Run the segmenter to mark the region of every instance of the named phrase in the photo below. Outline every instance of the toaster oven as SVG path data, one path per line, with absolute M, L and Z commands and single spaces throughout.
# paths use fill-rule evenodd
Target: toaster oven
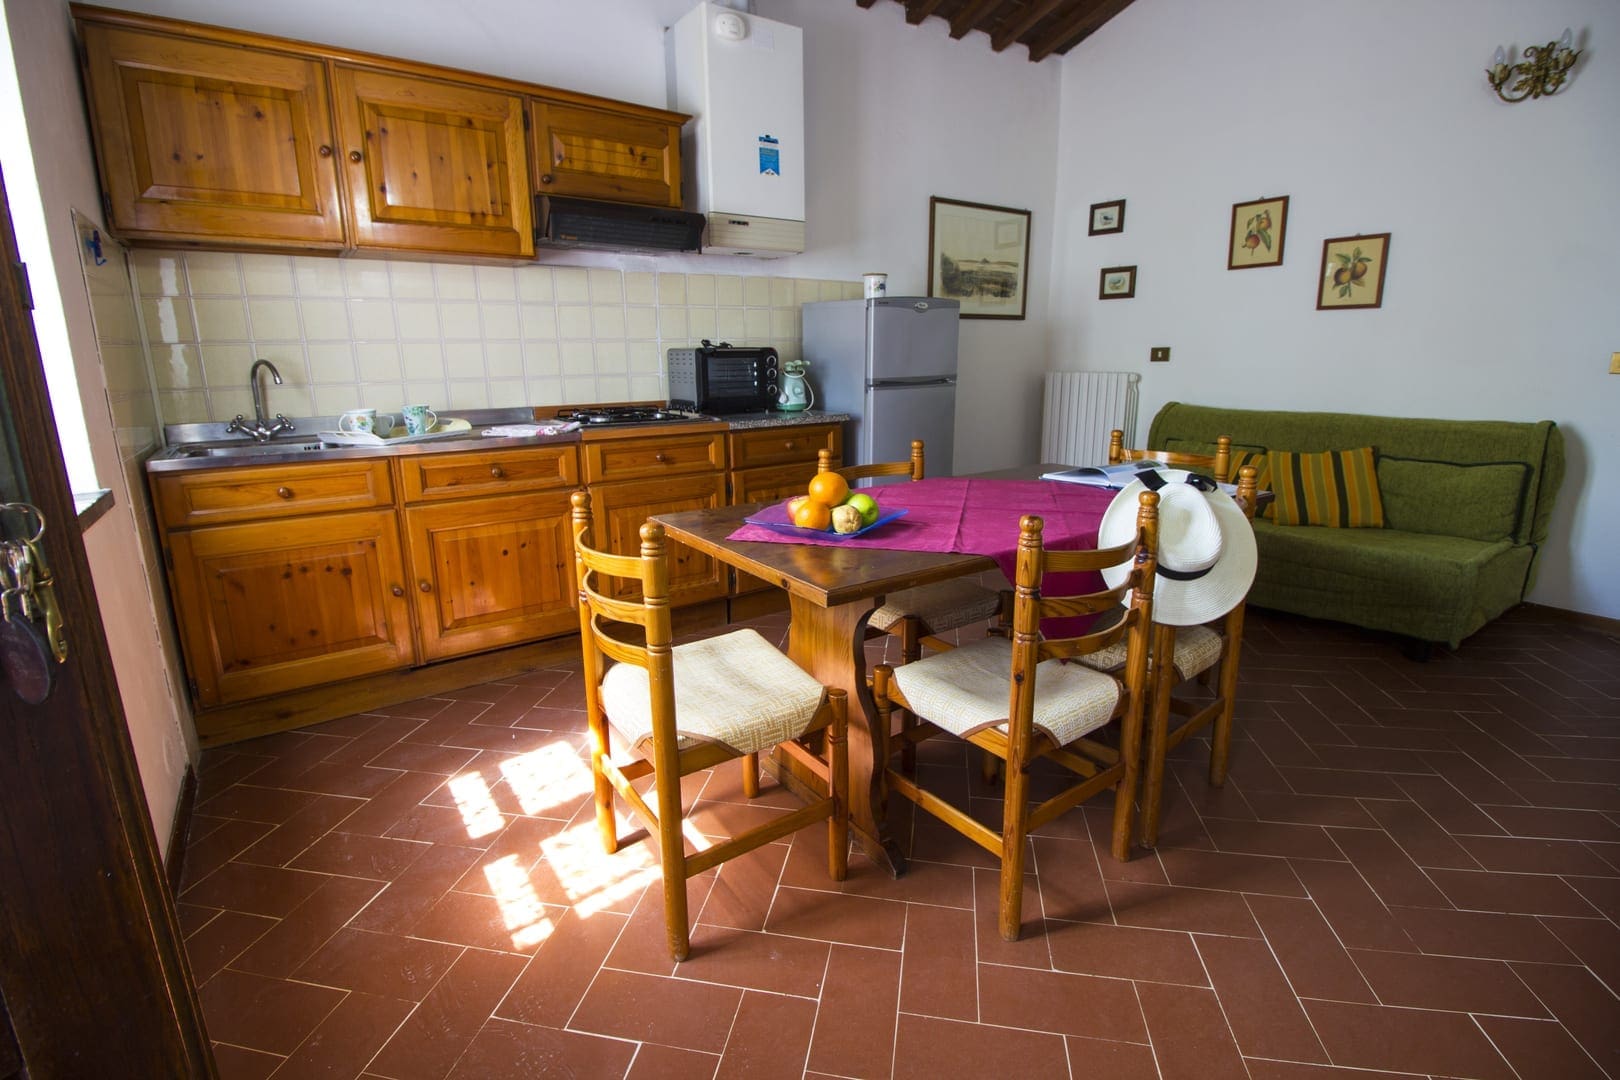
M 767 410 L 776 403 L 780 383 L 778 353 L 770 347 L 734 347 L 725 342 L 715 345 L 705 339 L 698 348 L 672 348 L 667 351 L 670 408 L 718 415 Z

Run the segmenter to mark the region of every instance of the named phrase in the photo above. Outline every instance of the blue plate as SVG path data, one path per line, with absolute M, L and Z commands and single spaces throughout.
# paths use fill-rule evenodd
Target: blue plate
M 823 530 L 800 527 L 783 520 L 772 520 L 764 515 L 773 511 L 785 512 L 785 504 L 780 504 L 761 512 L 760 516 L 744 518 L 745 523 L 765 527 L 785 534 L 843 541 L 860 537 L 908 514 L 908 507 L 880 513 L 873 523 L 854 532 L 841 534 L 830 530 Z

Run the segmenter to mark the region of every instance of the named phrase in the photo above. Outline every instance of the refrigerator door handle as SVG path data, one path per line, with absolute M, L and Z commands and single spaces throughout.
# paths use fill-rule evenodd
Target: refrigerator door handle
M 955 377 L 945 377 L 925 377 L 905 379 L 887 379 L 868 382 L 868 387 L 877 389 L 926 386 L 956 385 Z

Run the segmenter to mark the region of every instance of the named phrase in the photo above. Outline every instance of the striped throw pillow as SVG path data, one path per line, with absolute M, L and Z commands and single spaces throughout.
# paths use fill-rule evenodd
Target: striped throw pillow
M 1228 481 L 1235 485 L 1239 482 L 1241 469 L 1249 465 L 1256 469 L 1256 492 L 1266 491 L 1272 486 L 1270 472 L 1268 450 L 1238 450 L 1234 449 L 1232 453 Z M 1275 518 L 1274 502 L 1267 502 L 1260 514 L 1267 518 Z
M 1310 453 L 1297 453 L 1273 450 L 1268 453 L 1271 487 L 1275 494 L 1275 520 L 1278 525 L 1315 525 L 1347 528 L 1384 526 L 1384 513 L 1377 483 L 1375 452 L 1370 446 L 1356 449 Z

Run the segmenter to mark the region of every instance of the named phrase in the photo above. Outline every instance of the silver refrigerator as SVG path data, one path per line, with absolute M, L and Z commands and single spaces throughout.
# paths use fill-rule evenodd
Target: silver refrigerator
M 927 476 L 952 475 L 958 352 L 958 301 L 928 297 L 885 297 L 874 299 L 808 303 L 803 306 L 803 355 L 819 409 L 852 414 L 845 451 L 847 465 L 908 460 L 912 439 L 924 440 Z

